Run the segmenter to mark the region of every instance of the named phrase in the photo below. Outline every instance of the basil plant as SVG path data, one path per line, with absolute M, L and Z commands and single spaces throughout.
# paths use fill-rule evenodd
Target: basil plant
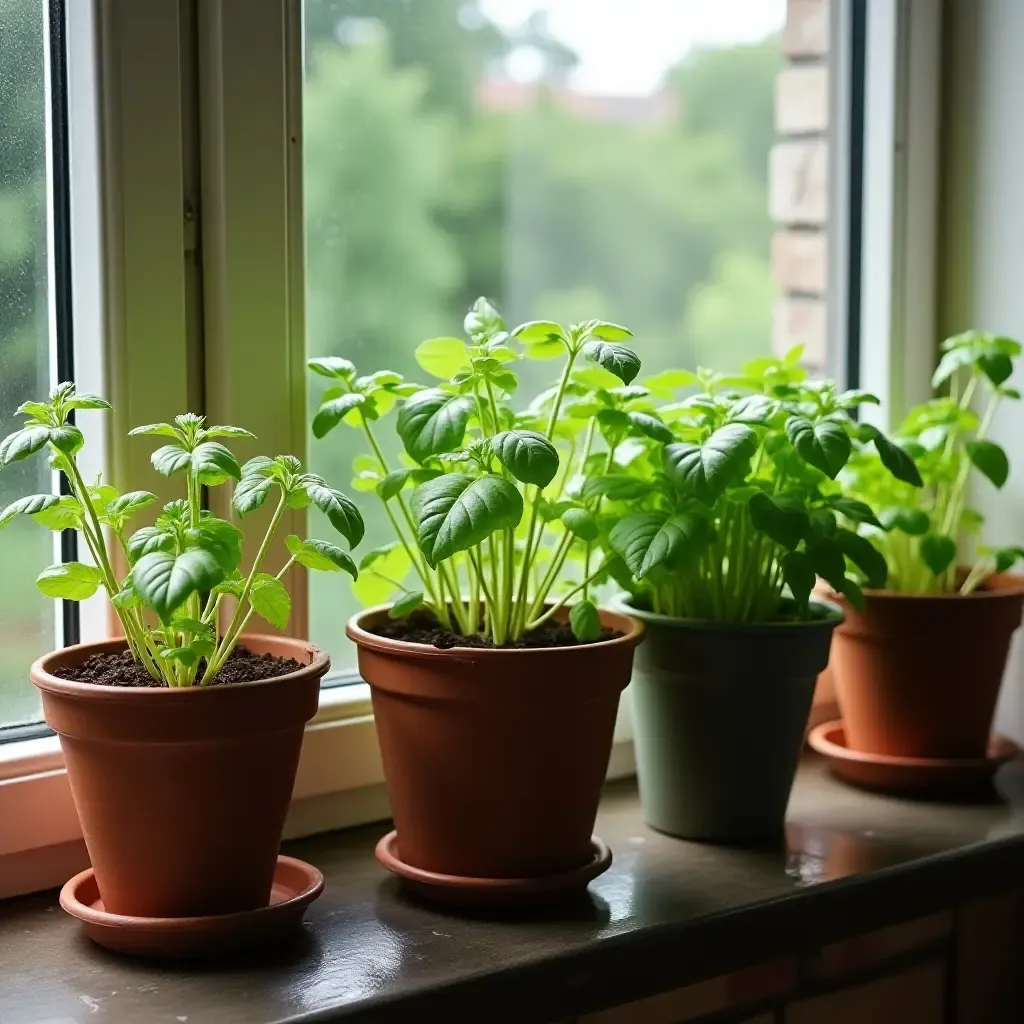
M 812 615 L 809 598 L 818 576 L 859 606 L 862 586 L 883 586 L 887 571 L 884 557 L 859 531 L 862 525 L 882 528 L 869 503 L 852 498 L 837 481 L 856 451 L 870 445 L 888 476 L 912 488 L 922 483 L 910 454 L 875 428 L 858 425 L 852 415 L 859 405 L 879 400 L 860 390 L 840 391 L 831 382 L 809 382 L 799 362 L 803 349 L 795 348 L 784 357 L 756 359 L 735 377 L 706 371 L 669 370 L 619 392 L 598 389 L 592 400 L 598 426 L 609 444 L 606 458 L 589 458 L 574 498 L 595 519 L 601 547 L 614 559 L 609 568 L 637 605 L 672 617 L 742 623 L 769 622 Z M 677 392 L 695 387 L 698 392 L 677 400 Z
M 515 641 L 552 619 L 568 604 L 571 627 L 578 640 L 595 640 L 602 630 L 592 589 L 608 577 L 607 560 L 598 559 L 598 532 L 592 504 L 569 495 L 599 446 L 597 422 L 580 404 L 598 393 L 627 392 L 641 362 L 625 341 L 631 334 L 626 328 L 596 319 L 564 327 L 549 321 L 528 322 L 508 332 L 500 314 L 483 298 L 471 307 L 464 324 L 468 339 L 438 338 L 423 342 L 416 350 L 417 363 L 440 382 L 430 388 L 412 384 L 388 369 L 361 377 L 350 361 L 336 357 L 310 360 L 310 369 L 331 381 L 313 421 L 314 434 L 321 438 L 342 423 L 363 433 L 369 452 L 356 460 L 356 487 L 374 489 L 394 531 L 395 542 L 365 554 L 360 569 L 388 583 L 396 595 L 390 614 L 398 619 L 420 608 L 430 611 L 441 626 L 463 635 L 481 634 L 500 646 Z M 521 359 L 561 361 L 556 381 L 521 412 L 511 404 L 519 384 L 514 365 Z M 376 434 L 378 421 L 398 404 L 394 423 L 404 451 L 397 463 L 387 458 Z M 569 580 L 570 565 L 580 570 Z
M 254 437 L 244 428 L 206 425 L 203 417 L 189 413 L 175 417 L 174 422 L 140 426 L 129 433 L 167 439 L 152 455 L 152 465 L 163 475 L 183 478 L 186 496 L 165 504 L 153 524 L 131 531 L 130 520 L 158 500 L 150 491 L 121 492 L 99 480 L 86 482 L 77 462 L 85 437 L 72 421 L 75 409 L 111 409 L 98 395 L 77 394 L 74 383 L 62 383 L 43 402 L 25 402 L 17 411 L 27 417 L 24 426 L 0 442 L 0 470 L 43 450 L 48 453 L 51 467 L 65 478 L 67 494 L 35 494 L 17 500 L 0 512 L 0 529 L 18 516 L 27 516 L 55 531 L 77 530 L 93 562 L 60 563 L 43 570 L 36 583 L 48 597 L 77 601 L 87 599 L 103 587 L 115 610 L 131 652 L 157 684 L 181 687 L 213 682 L 255 614 L 284 630 L 290 617 L 291 599 L 281 577 L 296 562 L 309 568 L 358 574 L 351 556 L 335 543 L 289 536 L 284 540 L 291 555 L 282 571 L 272 575 L 261 570 L 286 509 L 316 505 L 351 546 L 357 544 L 365 531 L 360 514 L 349 498 L 309 472 L 293 456 L 257 457 L 242 465 L 219 439 Z M 222 485 L 234 480 L 232 506 L 243 517 L 274 497 L 275 509 L 249 571 L 241 571 L 243 534 L 237 526 L 201 508 L 203 489 Z M 118 576 L 108 550 L 109 541 L 120 547 L 127 574 Z M 224 602 L 235 601 L 230 616 Z
M 1007 571 L 1024 553 L 1022 546 L 995 548 L 978 545 L 977 556 L 967 571 L 957 571 L 958 537 L 978 535 L 984 517 L 968 503 L 968 492 L 973 470 L 998 489 L 1007 483 L 1010 468 L 1007 453 L 987 436 L 1001 402 L 1020 400 L 1020 392 L 1007 385 L 1022 345 L 1008 338 L 972 330 L 947 339 L 931 384 L 943 393 L 911 410 L 896 433 L 905 449 L 914 459 L 925 486 L 911 487 L 890 477 L 870 451 L 861 452 L 850 462 L 848 482 L 852 493 L 877 505 L 881 527 L 865 530 L 888 562 L 890 589 L 910 593 L 972 593 L 992 571 Z

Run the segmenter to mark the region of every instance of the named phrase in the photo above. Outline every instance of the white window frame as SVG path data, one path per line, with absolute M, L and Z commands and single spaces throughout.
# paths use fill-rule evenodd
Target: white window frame
M 307 445 L 301 182 L 301 0 L 73 0 L 68 5 L 69 70 L 76 337 L 103 359 L 79 362 L 115 405 L 104 436 L 108 476 L 117 485 L 145 486 L 159 494 L 167 483 L 149 467 L 147 446 L 125 441 L 128 428 L 191 408 L 256 431 L 260 451 L 290 451 L 304 459 Z M 912 315 L 930 304 L 933 281 L 914 273 L 914 255 L 924 245 L 934 213 L 917 188 L 935 169 L 935 142 L 916 130 L 921 111 L 937 114 L 937 0 L 876 0 L 869 29 L 868 171 L 865 177 L 865 251 L 886 251 L 885 272 L 865 261 L 864 332 L 861 342 L 866 385 L 899 405 L 913 395 L 893 393 L 915 377 L 920 352 L 933 350 L 932 325 Z M 0 746 L 0 898 L 57 885 L 87 860 L 57 737 Z M 295 837 L 389 816 L 367 685 L 359 683 L 323 690 L 318 714 L 307 729 L 286 834 Z M 631 775 L 634 767 L 627 699 L 616 733 L 609 778 Z M 304 574 L 288 582 L 296 599 L 293 631 L 301 635 L 308 622 Z M 895 73 L 908 45 L 920 61 L 936 60 L 926 76 Z M 301 533 L 304 515 L 296 510 L 286 529 Z M 91 618 L 93 632 L 104 628 L 103 615 Z

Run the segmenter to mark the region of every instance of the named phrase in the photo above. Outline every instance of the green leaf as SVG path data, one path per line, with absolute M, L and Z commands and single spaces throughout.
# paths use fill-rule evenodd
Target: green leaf
M 225 594 L 240 598 L 246 583 L 246 578 L 237 570 L 212 588 L 212 593 L 217 594 Z
M 109 516 L 123 518 L 127 517 L 151 505 L 157 500 L 155 495 L 146 491 L 131 491 L 114 499 L 107 503 L 105 511 Z
M 287 626 L 291 610 L 291 599 L 284 584 L 273 575 L 260 572 L 254 582 L 250 592 L 250 603 L 255 611 L 272 625 L 283 631 Z
M 288 535 L 285 541 L 287 548 L 299 564 L 311 569 L 322 571 L 343 571 L 349 573 L 354 579 L 358 578 L 358 571 L 352 558 L 340 547 L 325 541 L 313 539 L 303 540 L 295 535 Z
M 937 389 L 960 369 L 970 365 L 976 360 L 977 350 L 972 346 L 962 346 L 947 350 L 941 359 L 939 364 L 934 372 L 931 382 L 933 389 Z
M 641 366 L 640 359 L 630 347 L 613 342 L 594 340 L 583 345 L 582 354 L 588 360 L 597 364 L 617 377 L 625 384 L 629 384 L 638 374 Z
M 746 474 L 751 459 L 758 447 L 757 433 L 745 424 L 727 424 L 712 433 L 703 444 L 675 443 L 665 447 L 663 459 L 666 473 L 684 493 L 691 494 L 710 507 L 729 484 Z
M 577 640 L 585 642 L 594 642 L 600 637 L 601 629 L 600 615 L 594 602 L 590 600 L 582 600 L 572 605 L 570 609 L 569 618 L 572 631 Z
M 79 502 L 71 496 L 62 496 L 56 504 L 32 515 L 34 520 L 49 529 L 58 532 L 65 529 L 80 529 L 83 521 L 83 509 Z
M 856 407 L 863 404 L 869 404 L 880 405 L 880 399 L 875 395 L 862 389 L 852 389 L 844 392 L 837 396 L 836 403 L 840 409 L 848 409 Z
M 158 550 L 142 556 L 133 567 L 132 574 L 134 588 L 143 602 L 155 611 L 165 623 L 192 593 L 213 589 L 226 575 L 214 554 L 201 548 L 190 548 L 177 555 L 168 551 Z
M 596 540 L 599 535 L 599 529 L 597 521 L 593 513 L 588 510 L 577 507 L 572 507 L 565 510 L 560 517 L 562 523 L 568 531 L 584 541 L 588 542 Z
M 689 513 L 679 513 L 669 516 L 662 512 L 645 512 L 631 515 L 616 523 L 610 534 L 609 541 L 613 550 L 622 557 L 636 578 L 641 579 L 652 569 L 659 565 L 665 565 L 670 569 L 677 567 L 684 556 L 696 554 L 703 549 L 708 537 L 707 521 L 702 517 Z
M 626 415 L 631 425 L 645 435 L 657 441 L 669 443 L 675 440 L 675 436 L 669 427 L 655 414 L 639 411 L 628 411 Z
M 651 482 L 633 477 L 624 475 L 611 474 L 588 478 L 584 483 L 582 490 L 582 497 L 587 500 L 596 496 L 601 496 L 611 501 L 634 501 L 651 493 L 656 489 Z
M 60 500 L 59 496 L 50 494 L 36 494 L 19 499 L 9 505 L 0 512 L 0 530 L 17 515 L 36 515 L 59 504 Z
M 670 369 L 646 378 L 642 382 L 651 392 L 663 398 L 672 398 L 675 391 L 698 383 L 698 378 L 696 374 L 688 370 L 678 369 Z
M 212 437 L 225 437 L 255 439 L 256 435 L 243 428 L 227 425 L 214 425 L 203 429 L 203 436 L 207 438 Z
M 0 444 L 0 468 L 22 460 L 42 448 L 50 441 L 51 431 L 49 427 L 38 425 L 29 425 L 7 436 Z
M 344 358 L 332 356 L 308 359 L 307 365 L 310 370 L 324 377 L 339 379 L 349 382 L 356 376 L 356 369 L 352 362 Z
M 810 595 L 816 583 L 816 574 L 810 558 L 806 553 L 791 551 L 782 558 L 780 564 L 784 581 L 789 588 L 794 599 L 803 613 L 807 609 Z
M 879 520 L 885 530 L 898 530 L 913 536 L 920 536 L 926 534 L 930 528 L 930 518 L 924 511 L 917 509 L 911 509 L 897 506 L 883 509 L 879 511 Z
M 36 581 L 39 590 L 48 597 L 76 601 L 86 600 L 95 593 L 103 580 L 102 573 L 97 567 L 77 562 L 71 562 L 50 566 L 41 573 Z
M 852 449 L 852 443 L 848 434 L 841 424 L 826 420 L 813 423 L 804 417 L 797 416 L 789 419 L 786 424 L 786 432 L 794 448 L 803 460 L 834 479 L 849 459 Z
M 966 452 L 972 463 L 998 488 L 1002 488 L 1008 479 L 1009 473 L 1009 462 L 1004 450 L 996 443 L 986 440 L 969 440 L 965 446 Z
M 307 483 L 305 490 L 312 503 L 323 512 L 337 531 L 343 535 L 352 547 L 356 546 L 363 537 L 365 527 L 359 510 L 351 500 L 341 492 L 318 481 Z
M 239 514 L 243 516 L 257 509 L 264 504 L 273 486 L 273 478 L 256 473 L 251 473 L 243 476 L 235 488 L 232 498 L 232 505 Z
M 471 306 L 464 319 L 464 328 L 467 334 L 473 339 L 474 343 L 479 344 L 505 331 L 505 325 L 503 319 L 495 308 L 486 298 L 481 296 Z
M 191 462 L 193 470 L 197 475 L 200 483 L 211 486 L 217 485 L 230 478 L 237 480 L 241 479 L 241 469 L 233 454 L 224 445 L 214 441 L 206 441 L 198 445 L 191 453 Z
M 525 345 L 523 354 L 528 359 L 543 361 L 554 359 L 564 355 L 566 351 L 565 344 L 558 339 L 552 338 L 545 341 Z
M 1002 384 L 1012 375 L 1013 369 L 1012 362 L 1009 356 L 1000 352 L 980 355 L 976 363 L 982 372 L 987 376 L 994 386 L 998 387 Z
M 188 643 L 173 647 L 167 647 L 160 651 L 160 656 L 163 660 L 178 662 L 189 668 L 202 658 L 211 655 L 215 648 L 215 643 L 212 637 L 202 636 L 194 639 Z
M 844 555 L 863 572 L 868 586 L 875 589 L 884 587 L 888 576 L 888 566 L 885 558 L 879 550 L 866 538 L 847 530 L 838 530 L 835 539 Z
M 446 380 L 451 378 L 457 371 L 469 365 L 469 350 L 462 340 L 452 337 L 444 337 L 427 340 L 418 345 L 414 353 L 416 360 L 420 367 L 433 376 Z
M 53 446 L 66 455 L 74 455 L 83 447 L 85 442 L 84 435 L 77 427 L 69 425 L 50 428 L 49 441 Z
M 176 541 L 176 536 L 173 530 L 157 526 L 147 526 L 138 530 L 128 539 L 127 546 L 129 557 L 133 562 L 145 555 L 158 551 L 168 551 L 174 548 Z
M 525 345 L 534 345 L 547 342 L 552 339 L 556 340 L 560 351 L 564 351 L 564 347 L 559 340 L 564 336 L 561 326 L 555 322 L 538 320 L 522 324 L 513 329 L 510 335 Z
M 995 564 L 995 572 L 1000 573 L 1005 572 L 1012 568 L 1020 559 L 1024 558 L 1024 547 L 1016 546 L 1011 546 L 998 549 L 993 552 Z
M 439 389 L 426 389 L 410 397 L 398 412 L 397 431 L 409 455 L 418 462 L 422 462 L 431 456 L 456 450 L 462 446 L 468 420 L 474 409 L 474 402 L 470 397 L 452 395 Z
M 883 525 L 876 516 L 872 509 L 864 502 L 841 495 L 830 495 L 825 499 L 829 507 L 854 522 L 867 524 L 882 529 Z
M 729 422 L 762 425 L 774 416 L 778 409 L 778 403 L 763 395 L 754 394 L 746 396 L 736 401 L 729 410 L 728 415 Z
M 141 600 L 135 591 L 133 586 L 131 573 L 125 579 L 122 585 L 122 589 L 110 597 L 111 604 L 116 608 L 120 610 L 124 610 L 141 606 Z
M 45 423 L 49 418 L 54 408 L 48 403 L 32 401 L 27 401 L 20 404 L 16 411 L 16 415 L 21 415 L 30 416 Z
M 758 491 L 751 496 L 748 506 L 752 523 L 755 529 L 789 550 L 794 550 L 809 532 L 810 525 L 808 515 L 801 511 L 781 506 L 765 493 Z
M 365 554 L 359 568 L 359 577 L 351 584 L 353 593 L 364 606 L 380 604 L 386 601 L 408 573 L 412 563 L 409 554 L 403 545 L 392 542 Z
M 491 440 L 493 454 L 518 480 L 545 488 L 557 474 L 559 463 L 559 457 L 556 449 L 544 435 L 530 430 L 507 430 L 496 434 Z
M 590 327 L 589 334 L 594 337 L 602 339 L 609 342 L 620 342 L 632 337 L 632 332 L 626 327 L 612 323 L 603 321 L 598 321 Z
M 65 408 L 79 410 L 109 410 L 113 407 L 103 398 L 94 394 L 84 393 L 76 393 L 74 397 L 65 402 Z
M 322 438 L 339 424 L 345 416 L 355 408 L 364 405 L 367 401 L 367 397 L 362 394 L 349 392 L 323 402 L 320 406 L 313 420 L 312 427 L 313 434 L 317 439 Z
M 929 533 L 921 538 L 919 545 L 919 552 L 922 559 L 933 574 L 937 576 L 943 573 L 955 559 L 957 552 L 957 546 L 954 538 L 943 534 Z
M 388 612 L 388 617 L 393 620 L 404 618 L 410 614 L 422 605 L 424 600 L 424 596 L 422 592 L 416 591 L 404 593 L 398 600 L 396 600 Z
M 476 545 L 499 529 L 515 529 L 523 516 L 523 502 L 519 491 L 509 481 L 494 475 L 474 478 L 462 473 L 445 474 L 422 484 L 412 494 L 412 511 L 417 523 L 417 538 L 419 545 L 431 567 L 456 553 Z
M 838 543 L 833 539 L 817 539 L 807 550 L 814 573 L 824 579 L 838 592 L 844 592 L 846 580 L 846 564 L 844 555 Z
M 170 476 L 191 466 L 192 462 L 191 454 L 179 444 L 162 446 L 154 451 L 151 456 L 151 463 L 157 471 L 166 476 Z
M 166 436 L 178 439 L 181 437 L 181 432 L 171 424 L 163 423 L 156 423 L 139 426 L 128 431 L 129 436 Z
M 896 479 L 903 481 L 917 487 L 923 487 L 923 481 L 913 459 L 909 453 L 888 438 L 873 426 L 867 425 L 862 429 L 873 443 L 882 463 Z
M 228 521 L 209 516 L 202 519 L 198 525 L 185 531 L 186 545 L 204 548 L 213 554 L 223 570 L 224 575 L 230 575 L 241 563 L 243 534 L 238 528 Z

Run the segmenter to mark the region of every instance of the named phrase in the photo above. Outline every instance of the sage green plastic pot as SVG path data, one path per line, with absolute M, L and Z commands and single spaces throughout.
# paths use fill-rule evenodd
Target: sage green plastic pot
M 627 594 L 616 600 L 618 608 L 644 622 L 647 641 L 637 649 L 631 689 L 637 767 L 643 817 L 652 828 L 682 838 L 719 843 L 757 842 L 781 834 L 818 674 L 827 666 L 832 632 L 843 619 L 843 611 L 832 605 L 813 601 L 811 620 L 748 625 L 672 618 L 635 607 Z

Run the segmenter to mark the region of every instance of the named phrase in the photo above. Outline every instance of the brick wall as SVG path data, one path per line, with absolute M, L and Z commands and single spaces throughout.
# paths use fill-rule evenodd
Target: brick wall
M 787 17 L 781 45 L 786 62 L 775 83 L 775 125 L 779 138 L 771 153 L 769 172 L 770 214 L 777 227 L 772 244 L 772 266 L 778 292 L 773 325 L 773 350 L 780 354 L 799 342 L 806 345 L 805 361 L 814 373 L 823 373 L 826 365 L 827 318 L 826 313 L 828 182 L 828 84 L 829 0 L 788 0 Z

